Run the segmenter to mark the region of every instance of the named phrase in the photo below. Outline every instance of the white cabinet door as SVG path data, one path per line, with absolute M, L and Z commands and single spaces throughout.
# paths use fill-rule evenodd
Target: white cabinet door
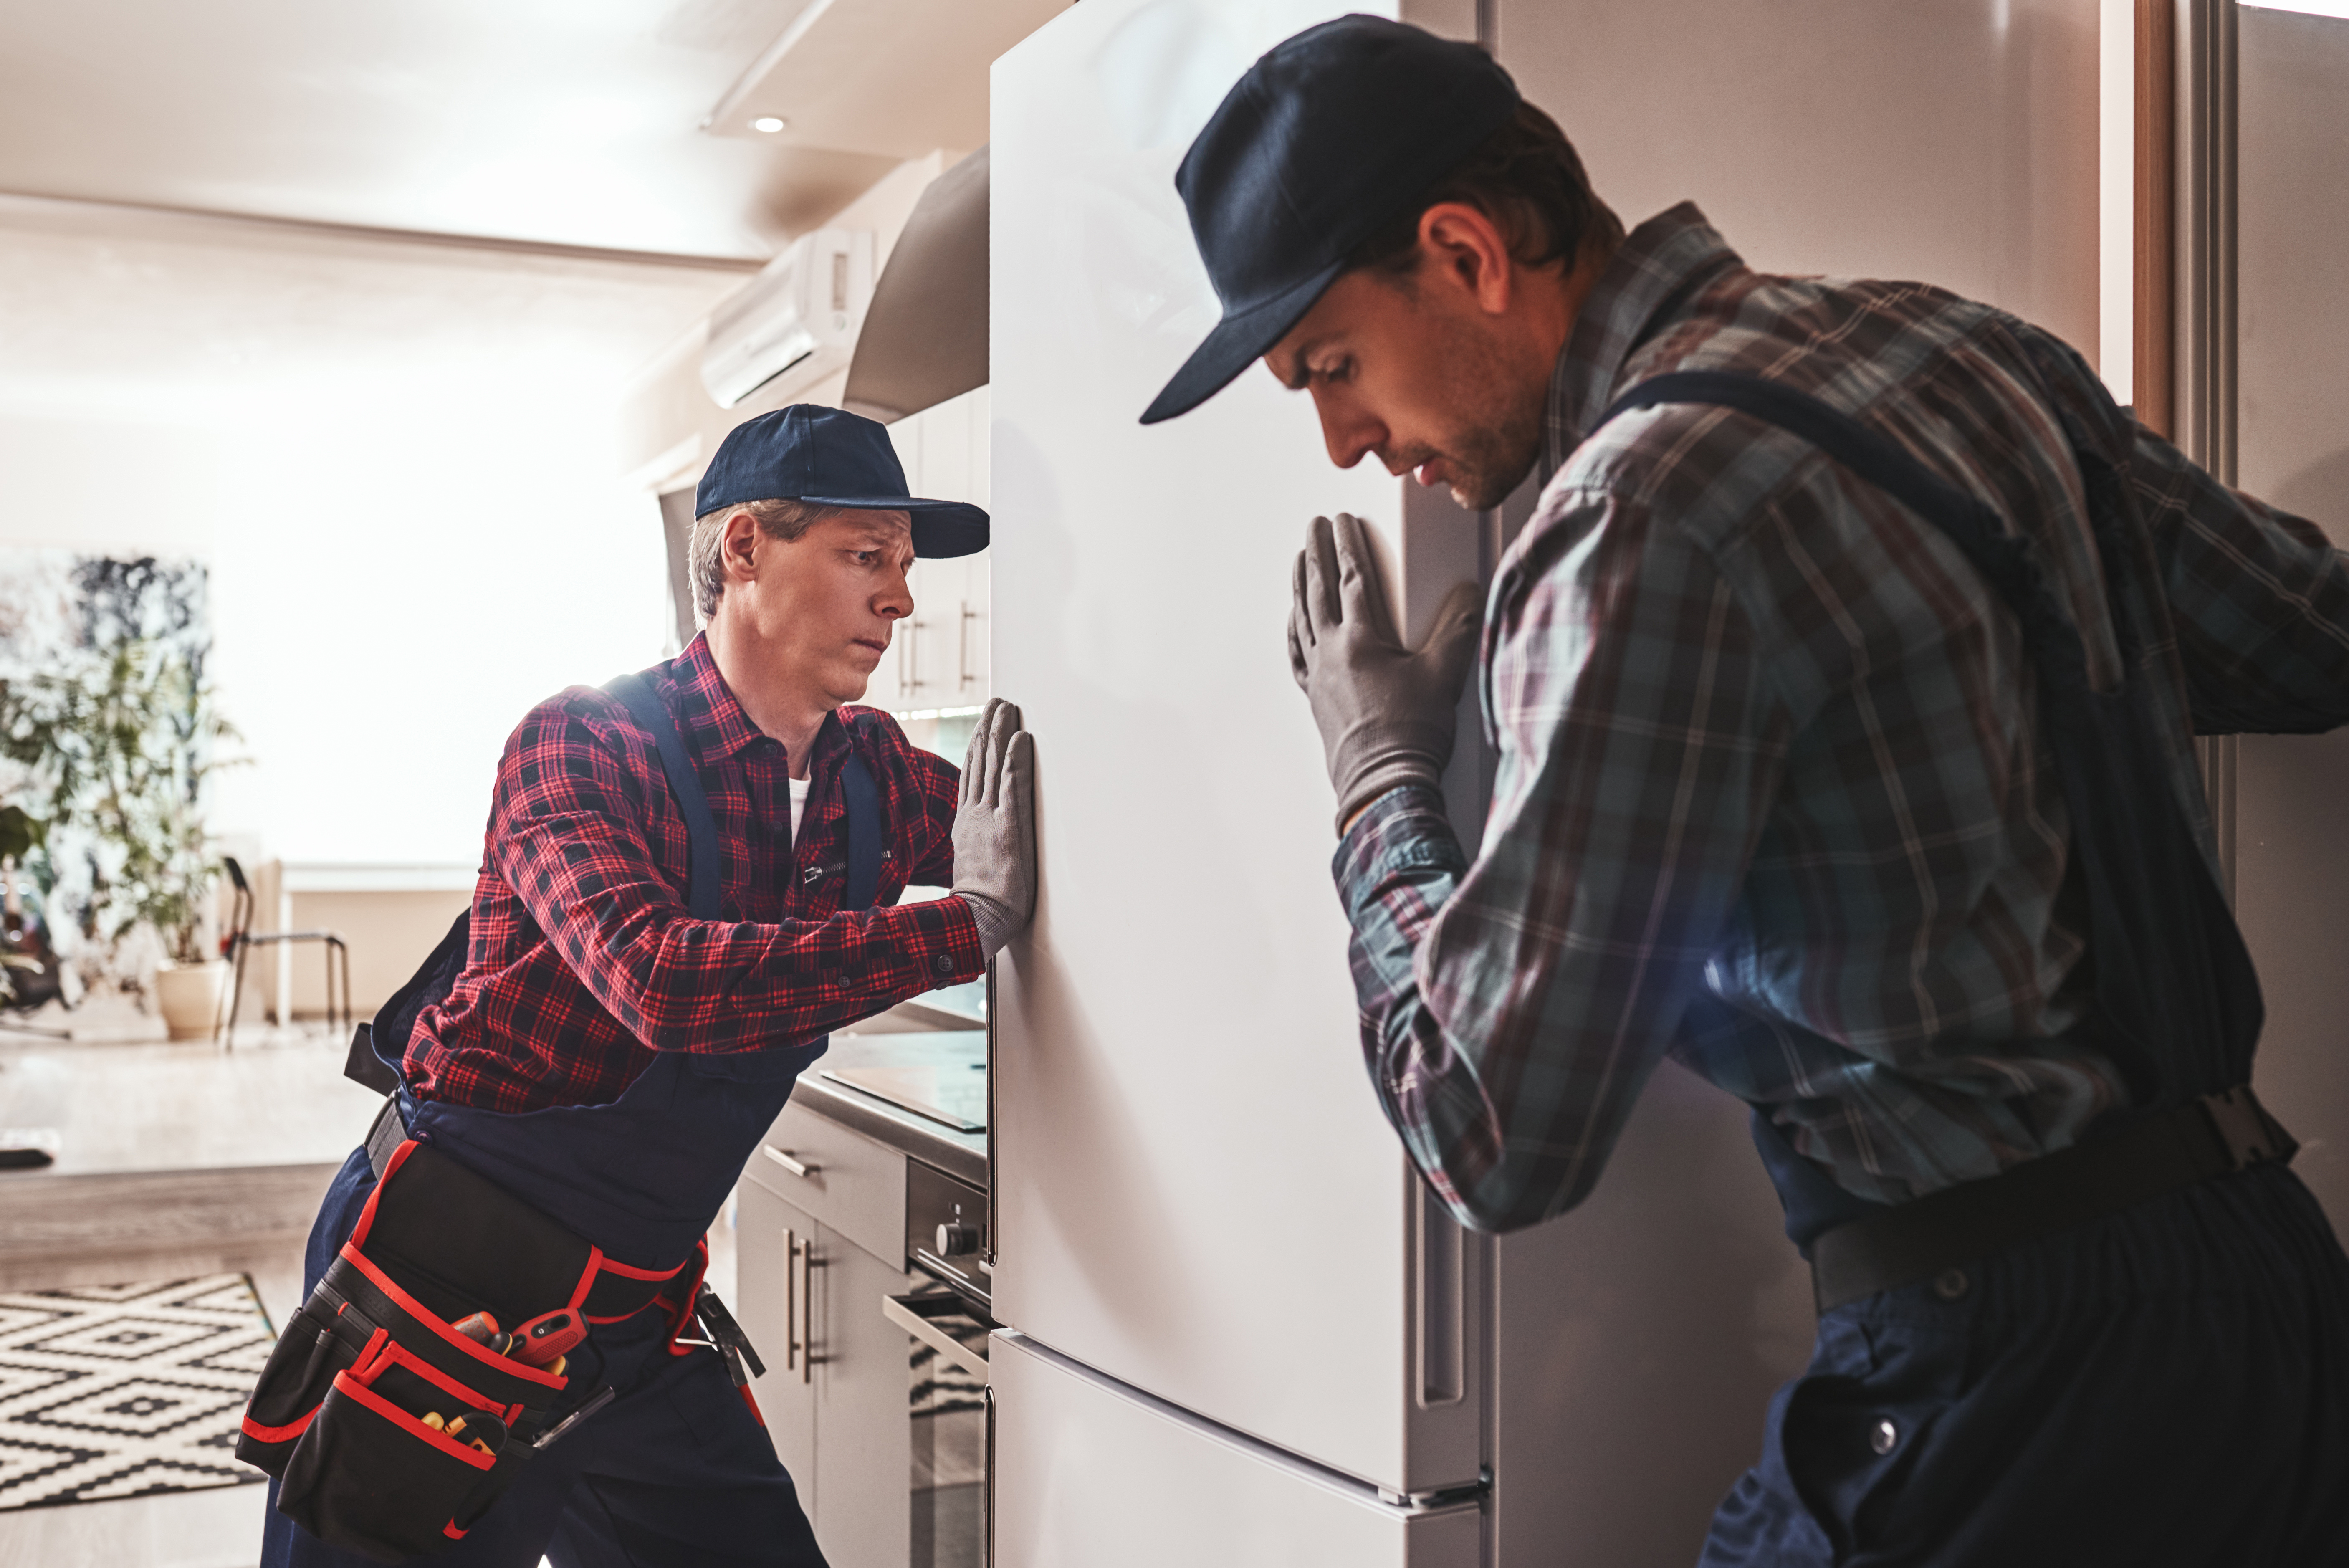
M 758 1183 L 746 1181 L 739 1189 L 740 1317 L 767 1368 L 752 1387 L 780 1459 L 792 1476 L 827 1559 L 838 1568 L 904 1568 L 909 1553 L 912 1457 L 909 1412 L 911 1340 L 881 1314 L 883 1297 L 908 1289 L 908 1277 Z
M 821 1226 L 812 1260 L 811 1316 L 819 1461 L 814 1488 L 818 1540 L 833 1568 L 902 1568 L 910 1555 L 910 1336 L 882 1315 L 883 1299 L 910 1288 L 906 1275 Z
M 1079 1376 L 999 1334 L 988 1346 L 993 1418 L 994 1510 L 992 1562 L 1009 1568 L 1477 1568 L 1482 1520 L 1475 1507 L 1419 1518 L 1235 1444 Z
M 978 556 L 920 561 L 911 577 L 915 614 L 899 626 L 869 700 L 897 711 L 926 711 L 982 705 L 988 695 L 989 553 Z M 984 387 L 892 423 L 889 435 L 905 471 L 911 494 L 990 506 L 988 446 L 989 389 Z
M 803 1508 L 814 1521 L 818 1454 L 815 1390 L 791 1364 L 797 1311 L 792 1293 L 797 1283 L 792 1248 L 810 1242 L 818 1231 L 815 1220 L 756 1183 L 745 1181 L 738 1189 L 738 1317 L 766 1368 L 752 1388 L 779 1459 L 794 1481 Z

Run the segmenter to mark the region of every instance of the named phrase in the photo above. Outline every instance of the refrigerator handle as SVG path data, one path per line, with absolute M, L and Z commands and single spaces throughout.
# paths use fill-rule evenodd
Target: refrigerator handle
M 1414 1172 L 1407 1176 L 1414 1191 L 1415 1308 L 1418 1376 L 1417 1400 L 1423 1409 L 1458 1404 L 1465 1396 L 1465 1248 L 1464 1232 Z

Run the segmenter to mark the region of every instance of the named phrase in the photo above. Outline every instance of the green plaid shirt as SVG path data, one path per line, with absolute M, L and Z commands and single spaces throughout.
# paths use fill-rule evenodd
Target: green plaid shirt
M 2094 442 L 2125 463 L 2147 523 L 2130 617 L 2168 718 L 2177 789 L 2209 840 L 2190 741 L 2196 712 L 2258 711 L 2301 729 L 2349 720 L 2349 574 L 2319 529 L 2223 487 L 2116 409 L 2077 354 L 2015 317 L 1920 284 L 1787 278 L 1754 274 L 1687 204 L 1635 230 L 1584 306 L 1551 386 L 1547 485 L 1492 587 L 1478 682 L 1498 777 L 1481 848 L 1471 864 L 1431 790 L 1395 790 L 1362 815 L 1336 854 L 1371 1081 L 1417 1165 L 1464 1222 L 1507 1229 L 1563 1212 L 1589 1191 L 1646 1078 L 1666 1054 L 1774 1118 L 1798 1151 L 1857 1196 L 1893 1203 L 2065 1147 L 2127 1095 L 2119 1074 L 2086 1037 L 2083 916 L 2059 897 L 2069 863 L 2069 816 L 2038 729 L 2035 684 L 2013 616 L 1938 531 L 1794 436 L 1728 410 L 1677 405 L 1626 415 L 1581 441 L 1611 401 L 1648 377 L 1676 369 L 1744 371 L 1794 385 L 1860 419 L 2032 535 L 2105 682 L 2119 658 L 2069 441 Z

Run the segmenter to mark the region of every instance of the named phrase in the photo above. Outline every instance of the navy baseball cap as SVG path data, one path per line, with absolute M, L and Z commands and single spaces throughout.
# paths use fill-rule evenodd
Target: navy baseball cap
M 916 556 L 936 558 L 967 556 L 986 548 L 990 538 L 988 513 L 972 504 L 911 497 L 903 471 L 883 424 L 841 410 L 819 405 L 792 405 L 752 418 L 727 433 L 696 492 L 696 517 L 724 507 L 767 499 L 789 499 L 833 508 L 907 511 Z
M 1187 151 L 1175 177 L 1198 248 L 1223 308 L 1222 319 L 1141 417 L 1145 425 L 1185 413 L 1221 389 L 1288 333 L 1342 271 L 1347 254 L 1510 120 L 1522 100 L 1509 75 L 1481 49 L 1387 19 L 1353 14 L 1313 27 L 1283 41 L 1258 59 L 1231 90 Z

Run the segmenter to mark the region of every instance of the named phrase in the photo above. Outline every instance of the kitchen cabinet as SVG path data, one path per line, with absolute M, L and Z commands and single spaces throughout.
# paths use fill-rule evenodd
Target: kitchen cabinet
M 908 1480 L 912 1469 L 908 1335 L 881 1314 L 883 1299 L 911 1288 L 909 1277 L 754 1180 L 740 1186 L 739 1202 L 740 1319 L 767 1368 L 752 1387 L 781 1459 L 791 1474 L 828 1561 L 839 1568 L 904 1568 L 910 1552 Z
M 905 1331 L 882 1315 L 883 1299 L 912 1288 L 906 1274 L 818 1226 L 809 1313 L 819 1455 L 813 1489 L 818 1538 L 834 1568 L 898 1568 L 910 1555 L 911 1421 L 909 1416 L 910 1340 Z
M 743 1324 L 767 1371 L 751 1386 L 776 1449 L 833 1568 L 902 1568 L 911 1549 L 911 1514 L 905 1486 L 915 1464 L 905 1398 L 909 1396 L 909 1339 L 881 1313 L 881 1299 L 912 1288 L 906 1274 L 757 1182 L 741 1182 L 738 1220 Z
M 866 701 L 895 711 L 930 711 L 982 706 L 989 694 L 990 551 L 971 556 L 920 561 L 908 579 L 916 606 L 912 617 L 900 624 Z M 988 389 L 984 387 L 896 421 L 888 428 L 912 494 L 990 505 Z
M 764 1189 L 746 1181 L 738 1191 L 738 1319 L 767 1369 L 754 1383 L 752 1390 L 780 1459 L 798 1488 L 802 1507 L 813 1517 L 816 1452 L 815 1392 L 790 1365 L 796 1314 L 792 1296 L 795 1248 L 816 1237 L 815 1220 Z

